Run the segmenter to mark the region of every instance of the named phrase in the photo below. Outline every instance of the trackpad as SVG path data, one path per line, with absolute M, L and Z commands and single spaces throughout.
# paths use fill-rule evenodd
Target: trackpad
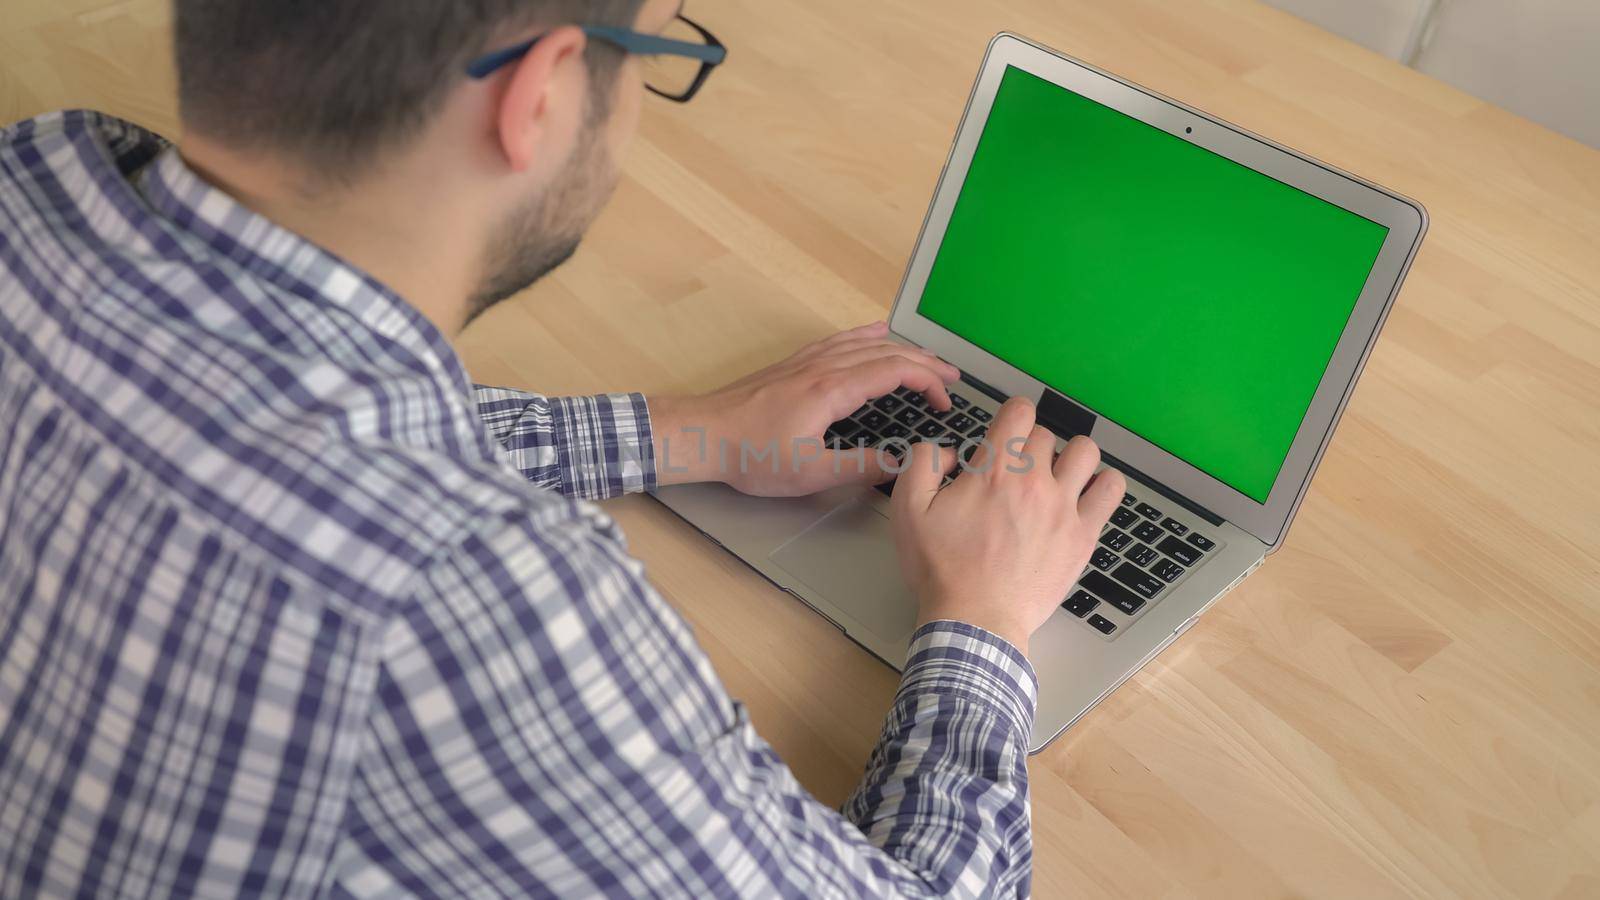
M 917 602 L 900 575 L 887 519 L 870 504 L 857 502 L 837 509 L 775 551 L 770 558 L 780 567 L 809 586 L 817 595 L 858 621 L 889 645 L 903 644 L 915 628 Z

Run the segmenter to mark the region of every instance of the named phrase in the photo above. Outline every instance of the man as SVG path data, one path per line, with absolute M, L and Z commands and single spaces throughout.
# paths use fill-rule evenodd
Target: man
M 781 468 L 721 469 L 694 437 L 792 448 L 869 399 L 906 385 L 947 409 L 952 366 L 887 340 L 881 323 L 841 333 L 708 397 L 548 397 L 472 386 L 448 342 L 473 316 L 565 260 L 609 193 L 645 92 L 643 66 L 662 45 L 637 39 L 675 26 L 677 0 L 485 0 L 475 3 L 176 0 L 176 42 L 186 136 L 180 148 L 105 115 L 67 112 L 18 123 L 0 139 L 0 895 L 681 896 L 1026 895 L 1031 867 L 1025 760 L 1035 687 L 1026 644 L 1080 570 L 1123 485 L 1081 438 L 1052 461 L 1053 440 L 1024 401 L 1004 407 L 973 467 L 940 491 L 954 454 L 919 444 L 894 488 L 894 525 L 905 571 L 923 606 L 903 681 L 860 787 L 840 813 L 811 800 L 728 697 L 681 619 L 657 595 L 594 500 L 679 480 L 721 478 L 750 493 L 791 494 L 892 475 L 894 461 L 784 452 Z

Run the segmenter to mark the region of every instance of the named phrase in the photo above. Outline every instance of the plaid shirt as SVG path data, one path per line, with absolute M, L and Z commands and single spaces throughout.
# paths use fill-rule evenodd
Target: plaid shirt
M 903 682 L 858 790 L 839 812 L 809 797 L 727 694 L 681 618 L 651 587 L 613 524 L 590 500 L 654 486 L 647 409 L 637 394 L 561 399 L 473 386 L 441 333 L 382 285 L 204 184 L 160 138 L 107 116 L 70 111 L 0 130 L 0 896 L 708 896 L 1015 895 L 1028 893 L 1031 844 L 1024 757 L 1036 689 L 1030 666 L 1009 644 L 970 626 L 935 622 L 915 634 Z

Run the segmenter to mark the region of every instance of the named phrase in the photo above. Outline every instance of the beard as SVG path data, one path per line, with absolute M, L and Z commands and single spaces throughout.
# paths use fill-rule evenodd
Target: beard
M 572 154 L 546 190 L 506 217 L 486 255 L 486 275 L 469 302 L 467 324 L 500 302 L 524 290 L 567 261 L 577 251 L 583 236 L 616 186 L 618 175 L 602 140 L 604 117 L 588 115 Z

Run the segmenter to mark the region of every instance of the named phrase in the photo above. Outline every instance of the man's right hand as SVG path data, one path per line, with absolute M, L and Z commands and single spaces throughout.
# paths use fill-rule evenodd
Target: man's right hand
M 1004 638 L 1026 654 L 1030 636 L 1046 621 L 1087 564 L 1098 535 L 1125 492 L 1125 477 L 1111 468 L 1095 474 L 1101 454 L 1091 439 L 1075 436 L 1054 462 L 1054 434 L 1036 423 L 1033 403 L 1015 398 L 1003 406 L 966 470 L 941 491 L 942 474 L 954 463 L 953 451 L 927 443 L 916 444 L 892 496 L 892 528 L 903 574 L 920 599 L 919 624 L 948 619 L 975 625 Z

